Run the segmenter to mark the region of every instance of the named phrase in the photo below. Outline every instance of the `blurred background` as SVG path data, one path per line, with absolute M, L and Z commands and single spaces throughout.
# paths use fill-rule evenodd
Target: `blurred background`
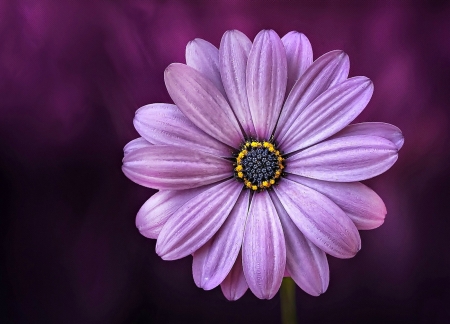
M 171 102 L 164 85 L 163 71 L 171 62 L 185 62 L 184 53 L 187 42 L 195 38 L 203 38 L 218 46 L 223 33 L 231 28 L 241 30 L 252 39 L 262 29 L 273 29 L 281 36 L 292 30 L 303 32 L 312 43 L 315 58 L 331 50 L 342 49 L 350 55 L 350 76 L 363 75 L 373 79 L 375 90 L 372 100 L 357 121 L 383 121 L 397 125 L 404 132 L 405 142 L 396 164 L 386 173 L 365 183 L 378 192 L 386 204 L 388 212 L 384 225 L 375 230 L 362 232 L 362 250 L 351 260 L 341 260 L 329 257 L 331 280 L 328 291 L 320 297 L 312 297 L 297 288 L 297 312 L 301 323 L 400 323 L 448 323 L 450 319 L 450 152 L 449 148 L 450 89 L 450 3 L 445 1 L 315 1 L 275 0 L 135 1 L 0 0 L 0 226 L 2 262 L 0 266 L 0 323 L 280 323 L 279 296 L 269 301 L 259 300 L 248 291 L 238 302 L 227 302 L 219 288 L 206 292 L 195 286 L 191 272 L 192 257 L 170 262 L 162 261 L 155 253 L 155 242 L 140 235 L 134 224 L 135 213 L 154 191 L 131 182 L 121 172 L 122 147 L 137 136 L 132 123 L 135 110 L 148 103 Z

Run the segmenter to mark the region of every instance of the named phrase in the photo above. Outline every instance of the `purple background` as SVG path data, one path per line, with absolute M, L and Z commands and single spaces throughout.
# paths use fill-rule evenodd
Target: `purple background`
M 120 171 L 123 145 L 138 135 L 131 124 L 135 110 L 144 104 L 171 101 L 163 83 L 163 70 L 172 62 L 184 62 L 184 50 L 188 41 L 197 37 L 205 39 L 218 46 L 222 35 L 227 29 L 240 29 L 252 39 L 260 29 L 272 28 L 281 36 L 292 30 L 302 31 L 312 42 L 315 58 L 330 50 L 341 49 L 349 54 L 351 63 L 350 76 L 365 75 L 373 80 L 375 87 L 374 97 L 357 121 L 383 121 L 397 125 L 404 132 L 405 142 L 396 164 L 386 173 L 366 183 L 378 192 L 386 203 L 388 214 L 384 225 L 377 230 L 362 232 L 362 249 L 354 259 L 341 260 L 330 257 L 331 281 L 328 291 L 320 297 L 311 297 L 297 288 L 297 309 L 302 323 L 343 322 L 410 322 L 443 323 L 450 319 L 450 226 L 450 147 L 449 143 L 450 91 L 450 3 L 431 1 L 420 3 L 416 1 L 364 2 L 254 0 L 166 1 L 77 1 L 18 0 L 0 2 L 0 223 L 2 263 L 0 269 L 0 322 L 33 323 L 279 323 L 279 296 L 267 302 L 259 300 L 249 292 L 238 302 L 227 302 L 218 288 L 208 292 L 197 288 L 192 278 L 190 257 L 170 262 L 163 261 L 154 253 L 155 241 L 141 236 L 133 224 L 137 210 L 154 191 L 132 183 Z

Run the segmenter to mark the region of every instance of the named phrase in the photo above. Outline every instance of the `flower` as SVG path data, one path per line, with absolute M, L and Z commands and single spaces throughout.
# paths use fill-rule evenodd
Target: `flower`
M 248 288 L 260 299 L 270 299 L 276 294 L 285 275 L 290 276 L 302 290 L 315 296 L 326 291 L 329 281 L 329 270 L 326 254 L 339 258 L 351 258 L 361 249 L 359 230 L 374 229 L 382 224 L 386 213 L 385 205 L 377 194 L 359 181 L 381 174 L 393 165 L 403 144 L 403 135 L 397 127 L 383 123 L 364 123 L 348 125 L 368 104 L 373 92 L 373 83 L 366 77 L 349 77 L 349 58 L 343 51 L 330 51 L 313 62 L 310 41 L 302 33 L 290 32 L 281 39 L 273 30 L 262 30 L 252 43 L 241 31 L 233 30 L 225 32 L 218 49 L 207 41 L 196 39 L 188 44 L 186 50 L 186 64 L 174 63 L 167 68 L 164 76 L 167 89 L 175 104 L 150 104 L 137 110 L 133 125 L 141 136 L 124 147 L 123 171 L 128 178 L 143 186 L 159 189 L 142 207 L 137 214 L 136 224 L 142 235 L 157 240 L 156 251 L 164 260 L 174 260 L 193 254 L 193 278 L 198 287 L 208 290 L 220 285 L 226 298 L 233 300 L 240 298 Z

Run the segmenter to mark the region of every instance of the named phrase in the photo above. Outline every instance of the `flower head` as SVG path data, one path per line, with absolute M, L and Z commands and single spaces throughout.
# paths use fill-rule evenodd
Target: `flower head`
M 333 51 L 323 55 L 313 62 L 311 45 L 303 34 L 291 31 L 281 39 L 273 30 L 262 30 L 252 43 L 243 33 L 234 30 L 224 33 L 219 49 L 204 40 L 196 39 L 186 46 L 186 64 L 172 63 L 165 71 L 166 87 L 175 104 L 150 104 L 139 109 L 134 120 L 135 128 L 141 136 L 124 147 L 123 171 L 127 177 L 141 185 L 159 190 L 139 210 L 135 223 L 145 237 L 157 239 L 156 251 L 164 260 L 174 260 L 193 254 L 193 276 L 197 286 L 209 290 L 220 285 L 225 296 L 231 300 L 239 299 L 248 288 L 259 298 L 271 299 L 279 289 L 283 276 L 288 275 L 306 292 L 318 296 L 328 288 L 329 272 L 326 254 L 341 258 L 352 258 L 360 249 L 359 230 L 376 228 L 383 223 L 386 211 L 383 201 L 377 194 L 359 181 L 378 176 L 393 165 L 403 144 L 403 136 L 397 127 L 383 123 L 365 123 L 349 125 L 368 103 L 373 93 L 373 83 L 366 77 L 349 77 L 349 58 L 343 51 Z

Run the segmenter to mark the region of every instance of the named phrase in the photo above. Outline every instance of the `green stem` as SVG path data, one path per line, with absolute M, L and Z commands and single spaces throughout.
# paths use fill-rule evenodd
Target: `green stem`
M 281 306 L 281 310 L 282 324 L 297 324 L 296 308 L 295 297 L 295 284 L 291 277 L 285 277 L 283 279 L 280 291 Z

